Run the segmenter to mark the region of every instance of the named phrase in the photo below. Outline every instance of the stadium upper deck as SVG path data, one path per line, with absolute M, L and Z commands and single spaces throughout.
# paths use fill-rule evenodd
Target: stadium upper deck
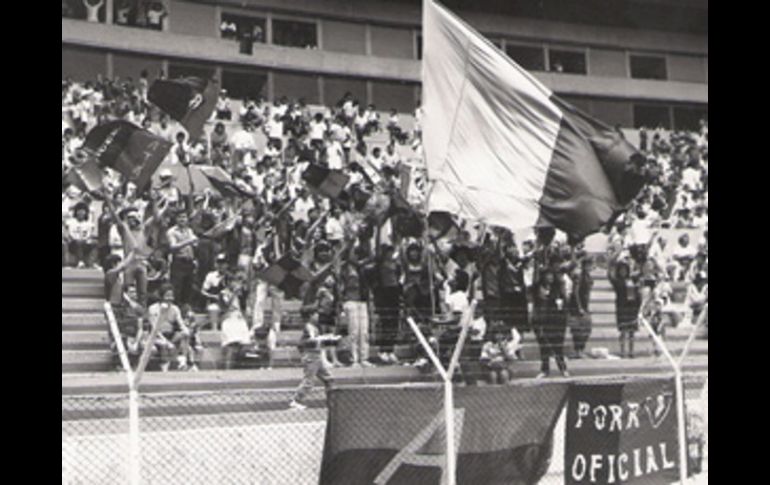
M 84 0 L 67 0 L 63 2 L 62 35 L 62 76 L 91 80 L 99 75 L 137 78 L 142 70 L 148 70 L 151 79 L 162 70 L 172 77 L 189 74 L 218 76 L 231 97 L 303 98 L 310 104 L 334 104 L 348 91 L 363 102 L 411 113 L 420 97 L 421 1 L 301 0 L 105 0 L 97 13 L 98 22 L 89 22 Z M 707 1 L 703 0 L 555 0 L 475 1 L 449 0 L 445 3 L 565 99 L 609 123 L 626 127 L 661 126 L 668 128 L 696 128 L 698 120 L 707 115 L 708 91 Z M 155 31 L 147 20 L 155 2 L 167 13 Z

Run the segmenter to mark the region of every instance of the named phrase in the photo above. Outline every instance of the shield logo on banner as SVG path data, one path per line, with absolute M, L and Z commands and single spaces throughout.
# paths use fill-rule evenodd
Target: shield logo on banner
M 670 411 L 673 401 L 673 394 L 669 392 L 661 393 L 656 396 L 650 396 L 645 399 L 644 406 L 651 424 L 656 430 L 662 422 L 664 422 Z

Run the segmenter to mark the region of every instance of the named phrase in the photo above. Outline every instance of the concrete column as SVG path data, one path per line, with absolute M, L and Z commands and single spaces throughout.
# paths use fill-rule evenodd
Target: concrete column
M 109 80 L 114 78 L 114 56 L 112 52 L 107 52 L 106 57 L 106 76 Z
M 316 22 L 317 38 L 317 48 L 318 50 L 322 50 L 324 49 L 323 42 L 323 21 L 321 20 L 317 20 Z
M 325 98 L 325 89 L 324 78 L 322 75 L 318 75 L 317 78 L 317 82 L 319 97 L 319 104 L 322 105 L 326 105 Z
M 267 98 L 269 102 L 273 102 L 275 98 L 274 79 L 274 70 L 267 70 Z
M 365 53 L 368 57 L 372 55 L 372 46 L 371 29 L 371 25 L 367 23 L 365 26 Z
M 371 80 L 367 80 L 366 83 L 366 92 L 367 104 L 372 104 L 374 100 L 373 91 L 373 83 Z
M 112 24 L 113 22 L 114 10 L 114 0 L 106 0 L 104 8 L 105 8 L 105 23 L 108 24 Z

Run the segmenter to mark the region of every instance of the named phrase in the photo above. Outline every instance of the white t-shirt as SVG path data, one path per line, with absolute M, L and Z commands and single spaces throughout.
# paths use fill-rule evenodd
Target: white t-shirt
M 226 346 L 233 343 L 247 344 L 251 342 L 251 337 L 246 320 L 239 312 L 233 312 L 223 321 L 221 333 L 222 341 L 222 346 Z
M 638 218 L 633 221 L 629 230 L 629 239 L 632 244 L 648 244 L 652 235 L 649 229 L 649 222 L 645 219 L 640 219 Z
M 341 170 L 343 167 L 343 162 L 344 152 L 341 145 L 338 141 L 334 140 L 328 146 L 326 152 L 327 158 L 327 162 L 330 169 L 337 170 Z
M 241 129 L 233 134 L 230 140 L 231 144 L 235 150 L 255 150 L 256 146 L 255 141 L 253 135 L 249 132 L 243 129 Z
M 279 139 L 283 137 L 284 129 L 283 122 L 274 120 L 270 120 L 266 126 L 269 138 L 277 138 Z
M 299 198 L 294 204 L 292 213 L 293 217 L 297 220 L 301 220 L 307 223 L 309 220 L 308 214 L 309 210 L 315 207 L 315 205 L 311 197 L 306 200 Z
M 463 312 L 467 309 L 469 305 L 467 296 L 466 292 L 462 291 L 456 291 L 448 294 L 445 299 L 445 302 L 448 307 L 450 312 Z
M 698 190 L 700 187 L 700 180 L 701 176 L 700 171 L 691 167 L 689 167 L 684 170 L 682 174 L 682 178 L 683 186 L 691 190 Z
M 340 221 L 332 217 L 328 217 L 325 225 L 325 229 L 327 236 L 330 241 L 342 241 L 344 238 L 344 229 Z
M 80 241 L 87 241 L 96 237 L 96 226 L 92 220 L 79 221 L 73 217 L 67 221 L 67 230 L 69 235 L 73 240 Z
M 327 128 L 325 122 L 321 121 L 322 122 L 317 122 L 314 120 L 310 122 L 310 140 L 317 140 L 322 141 L 324 137 L 324 134 Z

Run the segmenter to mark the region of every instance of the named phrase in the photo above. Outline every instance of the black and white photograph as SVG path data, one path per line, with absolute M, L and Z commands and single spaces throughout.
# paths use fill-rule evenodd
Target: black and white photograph
M 62 485 L 708 485 L 708 0 L 62 0 Z

